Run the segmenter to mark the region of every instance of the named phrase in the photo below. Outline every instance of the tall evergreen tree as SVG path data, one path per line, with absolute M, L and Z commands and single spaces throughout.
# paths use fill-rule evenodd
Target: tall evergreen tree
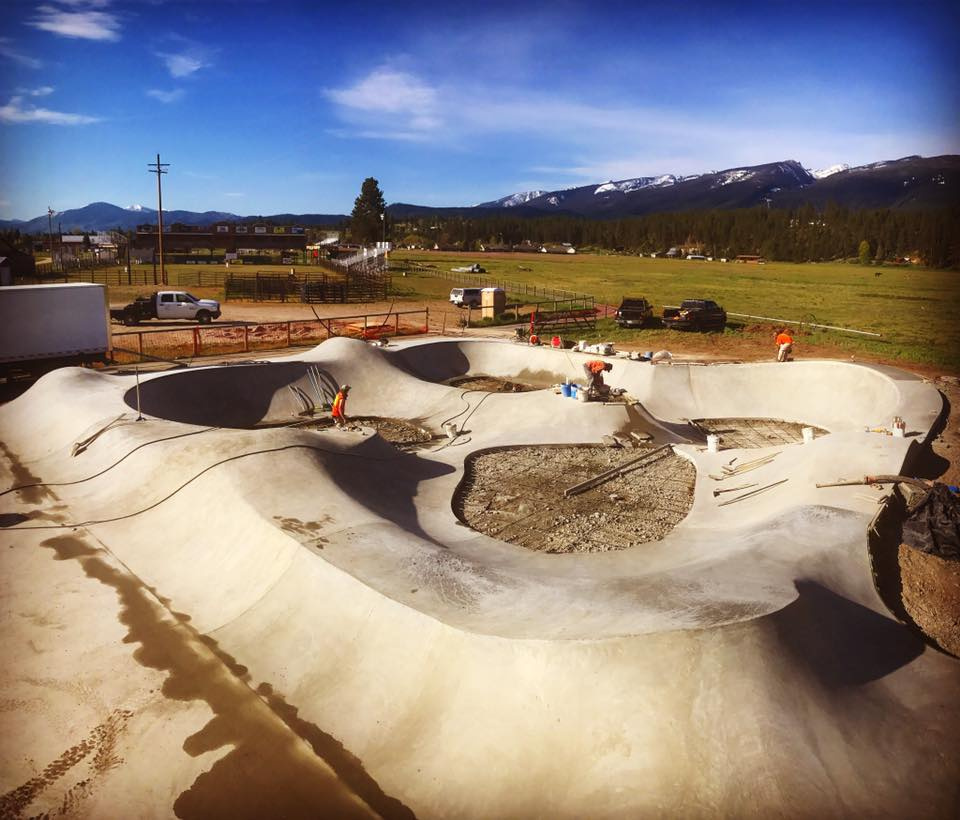
M 381 239 L 384 229 L 385 210 L 386 206 L 383 194 L 376 179 L 371 177 L 364 180 L 360 194 L 357 198 L 351 215 L 350 228 L 350 236 L 354 241 L 365 244 L 376 242 Z

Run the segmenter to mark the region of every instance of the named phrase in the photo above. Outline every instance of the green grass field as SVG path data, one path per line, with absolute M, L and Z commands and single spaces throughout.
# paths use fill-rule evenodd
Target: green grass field
M 523 254 L 516 255 L 452 254 L 421 252 L 399 252 L 391 256 L 393 262 L 409 261 L 436 267 L 441 271 L 479 261 L 490 278 L 567 289 L 595 295 L 598 302 L 617 305 L 624 295 L 645 296 L 658 310 L 687 298 L 713 298 L 729 312 L 824 324 L 883 334 L 879 339 L 831 331 L 816 331 L 802 337 L 805 345 L 829 347 L 882 359 L 934 365 L 956 371 L 960 369 L 960 272 L 917 268 L 873 267 L 837 263 L 809 264 L 771 263 L 760 265 L 612 256 Z M 421 275 L 394 278 L 397 288 L 412 297 L 433 298 L 447 294 L 454 283 Z M 672 336 L 663 330 L 620 331 L 611 322 L 600 324 L 603 337 L 610 340 L 641 339 L 655 347 L 657 342 Z M 724 335 L 769 334 L 770 322 L 731 317 L 731 325 Z

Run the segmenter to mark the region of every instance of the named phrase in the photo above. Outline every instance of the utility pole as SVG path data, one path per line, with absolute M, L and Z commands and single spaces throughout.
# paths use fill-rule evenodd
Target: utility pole
M 157 174 L 158 196 L 158 245 L 160 261 L 160 272 L 161 282 L 164 286 L 168 284 L 165 270 L 163 252 L 163 243 L 162 236 L 163 232 L 162 209 L 162 192 L 161 179 L 162 175 L 168 173 L 165 168 L 169 167 L 169 163 L 161 163 L 159 152 L 155 163 L 148 165 L 148 172 Z
M 53 265 L 54 256 L 52 234 L 52 216 L 54 212 L 51 206 L 48 206 L 48 231 L 49 245 L 51 264 L 51 271 L 55 270 Z

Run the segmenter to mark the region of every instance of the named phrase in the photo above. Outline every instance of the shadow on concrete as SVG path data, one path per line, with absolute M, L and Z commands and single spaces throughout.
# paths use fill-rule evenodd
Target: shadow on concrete
M 329 398 L 336 394 L 338 387 L 336 380 L 322 369 L 305 362 L 283 362 L 241 367 L 223 367 L 177 372 L 140 383 L 140 409 L 148 415 L 193 425 L 251 429 L 264 419 L 276 393 L 302 380 L 307 384 L 307 370 L 313 368 L 319 373 L 323 390 L 330 393 Z M 137 410 L 136 388 L 131 388 L 124 396 L 125 404 Z
M 910 475 L 920 478 L 931 479 L 936 479 L 946 473 L 950 466 L 950 462 L 933 451 L 931 444 L 945 429 L 951 410 L 951 403 L 945 394 L 940 390 L 940 394 L 943 404 L 943 409 L 926 438 L 926 443 L 919 448 L 915 454 L 908 454 Z
M 781 642 L 795 658 L 798 665 L 806 668 L 826 687 L 832 689 L 862 685 L 880 679 L 911 662 L 924 651 L 925 643 L 908 628 L 863 606 L 838 595 L 817 583 L 809 581 L 796 581 L 799 598 L 772 618 Z

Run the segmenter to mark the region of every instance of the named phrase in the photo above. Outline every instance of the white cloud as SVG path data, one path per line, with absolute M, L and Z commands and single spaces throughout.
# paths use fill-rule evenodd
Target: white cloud
M 158 89 L 150 89 L 145 92 L 147 96 L 154 98 L 163 103 L 167 104 L 175 102 L 181 99 L 185 93 L 183 89 L 175 89 L 170 91 L 166 91 Z
M 358 135 L 375 138 L 421 139 L 423 134 L 443 128 L 444 120 L 439 114 L 440 97 L 437 89 L 426 84 L 411 74 L 386 68 L 379 68 L 349 87 L 341 89 L 328 89 L 323 93 L 340 107 L 345 119 L 368 127 Z
M 43 65 L 42 61 L 25 54 L 12 47 L 10 38 L 0 37 L 0 56 L 4 57 L 28 68 L 37 69 L 41 68 Z
M 50 86 L 43 86 L 33 89 L 25 90 L 23 93 L 33 97 L 38 97 L 47 96 L 53 93 L 55 89 Z
M 224 192 L 221 196 L 232 198 L 237 198 L 244 197 L 246 193 L 240 192 Z
M 91 116 L 54 111 L 47 109 L 30 106 L 24 107 L 22 96 L 15 96 L 5 105 L 0 107 L 0 122 L 15 124 L 30 123 L 42 123 L 56 125 L 83 125 L 99 122 L 100 118 Z
M 74 8 L 85 7 L 76 11 L 50 5 L 41 5 L 36 9 L 37 17 L 26 22 L 30 26 L 66 37 L 99 41 L 114 41 L 120 39 L 120 23 L 118 17 L 111 13 L 94 9 L 107 7 L 105 2 L 96 2 L 84 3 L 67 0 L 63 5 Z
M 186 77 L 210 65 L 202 55 L 196 52 L 191 53 L 187 52 L 181 53 L 161 53 L 157 54 L 163 61 L 171 75 L 176 78 Z

